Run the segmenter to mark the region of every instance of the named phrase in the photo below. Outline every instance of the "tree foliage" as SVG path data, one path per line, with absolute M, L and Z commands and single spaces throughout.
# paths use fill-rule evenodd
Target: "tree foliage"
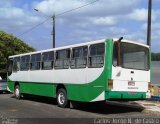
M 152 53 L 152 61 L 160 61 L 160 53 Z
M 18 54 L 30 52 L 35 51 L 35 49 L 28 45 L 26 43 L 14 36 L 6 33 L 7 32 L 0 31 L 0 75 L 2 78 L 6 78 L 7 68 L 7 61 L 9 56 Z

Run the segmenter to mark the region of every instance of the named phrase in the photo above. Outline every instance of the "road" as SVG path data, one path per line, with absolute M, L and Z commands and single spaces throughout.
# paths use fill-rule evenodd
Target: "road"
M 100 103 L 82 104 L 79 108 L 75 109 L 65 108 L 66 109 L 57 107 L 56 102 L 56 100 L 50 98 L 42 97 L 33 97 L 35 96 L 25 98 L 20 100 L 15 99 L 12 94 L 0 94 L 0 117 L 5 119 L 6 118 L 19 119 L 22 121 L 24 121 L 23 124 L 28 124 L 33 122 L 33 120 L 37 122 L 37 124 L 41 123 L 46 119 L 44 118 L 49 118 L 53 121 L 51 118 L 70 118 L 69 121 L 74 119 L 72 118 L 80 118 L 78 119 L 85 118 L 145 118 L 160 117 L 157 115 L 153 115 L 142 113 L 142 108 L 138 107 L 138 108 L 129 107 L 125 107 L 116 105 L 111 105 L 107 103 L 105 104 Z M 76 120 L 74 121 L 81 122 L 82 122 L 82 120 L 80 121 Z M 63 119 L 59 119 L 60 121 L 65 120 Z M 91 121 L 93 120 L 88 120 Z

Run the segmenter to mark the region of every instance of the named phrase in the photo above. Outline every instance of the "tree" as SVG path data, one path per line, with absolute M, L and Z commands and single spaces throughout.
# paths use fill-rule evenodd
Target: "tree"
M 152 53 L 152 61 L 160 61 L 160 53 Z
M 35 51 L 36 50 L 32 47 L 26 44 L 26 43 L 14 36 L 6 33 L 7 32 L 0 31 L 0 75 L 3 79 L 6 78 L 7 70 L 7 65 L 8 57 L 12 55 L 14 55 L 24 53 Z

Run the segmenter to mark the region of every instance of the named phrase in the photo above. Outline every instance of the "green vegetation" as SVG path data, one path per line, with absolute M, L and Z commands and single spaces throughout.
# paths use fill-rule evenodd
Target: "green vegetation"
M 28 52 L 35 51 L 35 49 L 28 45 L 24 42 L 21 40 L 17 38 L 12 35 L 5 33 L 7 32 L 0 31 L 0 75 L 3 79 L 6 78 L 7 68 L 7 64 L 8 56 L 13 55 L 24 53 Z
M 160 61 L 160 53 L 152 53 L 152 61 Z

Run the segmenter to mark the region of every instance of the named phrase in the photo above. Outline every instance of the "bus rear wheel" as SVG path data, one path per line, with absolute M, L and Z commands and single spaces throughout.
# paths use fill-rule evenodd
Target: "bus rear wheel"
M 21 97 L 20 89 L 19 85 L 16 85 L 14 91 L 14 95 L 16 99 L 20 99 Z
M 60 88 L 59 90 L 58 88 L 57 97 L 57 102 L 59 107 L 64 108 L 68 107 L 68 103 L 67 94 L 66 90 L 62 88 Z

